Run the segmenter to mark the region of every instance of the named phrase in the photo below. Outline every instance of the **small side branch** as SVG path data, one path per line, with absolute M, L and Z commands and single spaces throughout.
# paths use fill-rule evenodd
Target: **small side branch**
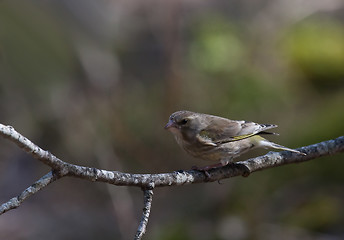
M 51 183 L 58 179 L 59 177 L 52 171 L 45 175 L 29 187 L 23 191 L 20 195 L 11 199 L 7 202 L 1 205 L 0 208 L 0 215 L 12 209 L 19 207 L 24 200 L 36 193 L 40 190 L 47 186 Z
M 134 239 L 136 240 L 140 240 L 142 238 L 146 231 L 146 229 L 148 222 L 151 209 L 152 202 L 153 198 L 153 190 L 151 189 L 144 189 L 144 205 L 142 217 L 136 234 Z

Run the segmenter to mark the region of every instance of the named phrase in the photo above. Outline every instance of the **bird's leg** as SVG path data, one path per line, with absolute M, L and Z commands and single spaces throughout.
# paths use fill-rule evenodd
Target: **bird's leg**
M 208 171 L 209 170 L 213 168 L 209 166 L 202 167 L 194 166 L 193 167 L 192 165 L 191 169 L 196 171 L 200 171 L 204 173 L 208 179 L 209 177 L 210 179 L 210 175 Z
M 222 167 L 227 165 L 230 161 L 228 160 L 221 160 L 219 163 L 215 164 L 209 165 L 202 167 L 193 166 L 192 169 L 193 170 L 201 171 L 204 172 L 205 176 L 206 175 L 209 179 L 210 175 L 208 171 L 212 169 Z
M 220 161 L 220 163 L 209 165 L 202 167 L 193 166 L 192 169 L 195 170 L 202 171 L 206 171 L 216 168 L 221 167 L 226 165 L 227 164 L 223 165 Z

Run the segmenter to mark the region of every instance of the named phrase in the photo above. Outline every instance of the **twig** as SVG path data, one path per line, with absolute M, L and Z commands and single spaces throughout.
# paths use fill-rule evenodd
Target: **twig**
M 61 173 L 63 176 L 66 172 L 66 169 L 64 168 L 66 163 L 50 153 L 49 151 L 46 151 L 42 149 L 16 131 L 12 126 L 6 126 L 2 124 L 0 124 L 0 133 L 3 137 L 8 139 L 13 142 L 19 147 L 23 149 L 25 151 L 30 154 L 35 158 L 54 169 L 58 169 Z
M 146 231 L 146 229 L 148 222 L 151 209 L 152 202 L 153 198 L 153 190 L 151 189 L 143 189 L 144 195 L 144 205 L 142 217 L 136 234 L 134 239 L 136 240 L 140 240 L 142 238 Z
M 45 175 L 29 187 L 23 191 L 20 195 L 11 199 L 7 202 L 1 205 L 0 208 L 0 215 L 12 209 L 14 209 L 20 206 L 23 201 L 45 187 L 59 178 L 58 175 L 54 174 L 53 171 L 52 171 Z

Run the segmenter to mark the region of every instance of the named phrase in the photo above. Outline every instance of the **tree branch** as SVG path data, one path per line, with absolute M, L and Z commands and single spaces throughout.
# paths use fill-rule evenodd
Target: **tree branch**
M 149 174 L 137 174 L 125 173 L 117 171 L 111 171 L 100 169 L 76 165 L 65 162 L 61 160 L 49 152 L 42 149 L 20 134 L 12 127 L 0 124 L 0 134 L 14 143 L 40 161 L 58 171 L 61 176 L 71 176 L 93 181 L 98 181 L 120 186 L 133 186 L 147 188 L 152 184 L 156 187 L 160 187 L 198 183 L 212 181 L 217 181 L 226 178 L 242 175 L 246 176 L 253 172 L 282 165 L 307 161 L 324 156 L 330 155 L 344 151 L 344 135 L 335 139 L 322 142 L 297 149 L 308 154 L 304 156 L 289 151 L 275 152 L 270 152 L 265 155 L 228 165 L 221 168 L 212 169 L 208 171 L 210 175 L 208 178 L 203 172 L 193 170 L 183 171 L 176 171 L 171 173 Z
M 49 173 L 45 175 L 29 187 L 23 191 L 20 195 L 11 199 L 7 202 L 2 204 L 0 207 L 0 215 L 12 209 L 14 209 L 20 206 L 22 202 L 32 195 L 36 193 L 40 190 L 47 186 L 59 178 L 59 176 L 53 173 L 55 172 L 51 171 Z
M 143 189 L 144 195 L 144 205 L 142 217 L 136 234 L 134 239 L 136 240 L 140 240 L 142 238 L 146 231 L 146 229 L 148 222 L 151 209 L 152 202 L 153 198 L 153 189 Z
M 0 133 L 3 137 L 8 139 L 13 142 L 18 146 L 38 160 L 51 167 L 54 169 L 57 169 L 66 173 L 65 169 L 64 167 L 66 163 L 56 157 L 49 152 L 42 149 L 16 131 L 12 126 L 6 126 L 2 124 L 0 124 Z M 62 175 L 64 175 L 63 172 Z
M 183 170 L 169 173 L 151 174 L 137 174 L 125 173 L 117 171 L 111 171 L 71 164 L 61 160 L 49 152 L 42 149 L 16 131 L 13 127 L 0 124 L 0 135 L 15 143 L 19 147 L 43 163 L 51 167 L 53 170 L 44 176 L 17 197 L 10 200 L 0 206 L 0 214 L 17 207 L 27 198 L 57 179 L 67 176 L 78 177 L 86 180 L 103 182 L 119 186 L 134 186 L 144 188 L 144 209 L 141 221 L 135 238 L 140 240 L 145 232 L 151 207 L 152 197 L 154 187 L 166 187 L 176 185 L 192 184 L 213 181 L 218 181 L 222 179 L 238 176 L 247 176 L 251 173 L 265 169 L 293 163 L 298 163 L 307 161 L 324 156 L 335 154 L 340 152 L 344 152 L 344 135 L 338 138 L 299 148 L 298 150 L 307 154 L 306 156 L 288 151 L 278 152 L 270 152 L 265 155 L 232 164 L 219 168 L 209 170 L 207 175 L 202 172 L 194 170 L 183 171 Z

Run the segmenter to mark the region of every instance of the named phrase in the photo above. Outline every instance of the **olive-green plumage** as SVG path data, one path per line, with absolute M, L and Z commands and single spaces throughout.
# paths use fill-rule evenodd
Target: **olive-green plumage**
M 211 161 L 219 162 L 223 165 L 233 162 L 233 158 L 237 157 L 253 148 L 271 148 L 290 151 L 305 155 L 304 153 L 273 143 L 260 136 L 263 134 L 270 134 L 265 130 L 276 128 L 278 125 L 268 124 L 261 124 L 245 121 L 237 121 L 211 115 L 186 111 L 179 111 L 174 113 L 170 116 L 169 121 L 165 127 L 167 129 L 174 135 L 177 142 L 186 152 L 195 157 Z

